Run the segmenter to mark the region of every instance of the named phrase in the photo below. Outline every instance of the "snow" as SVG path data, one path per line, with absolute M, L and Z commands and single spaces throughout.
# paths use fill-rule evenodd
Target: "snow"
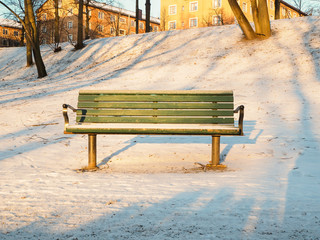
M 12 20 L 8 19 L 0 18 L 0 26 L 12 27 L 17 28 L 22 28 L 21 22 L 20 24 L 19 22 Z
M 36 68 L 25 68 L 25 48 L 0 48 L 0 102 L 1 106 L 0 129 L 0 239 L 320 239 L 320 173 L 319 169 L 320 113 L 320 17 L 306 17 L 289 20 L 272 21 L 273 37 L 263 41 L 244 41 L 240 30 L 236 25 L 178 31 L 163 32 L 93 40 L 88 41 L 84 49 L 75 52 L 71 45 L 63 44 L 61 52 L 55 53 L 48 47 L 42 47 L 43 56 L 49 76 L 37 80 Z M 85 172 L 78 170 L 87 165 L 87 135 L 63 135 L 62 103 L 67 103 L 76 106 L 78 91 L 84 89 L 132 90 L 233 90 L 235 95 L 235 105 L 245 105 L 244 136 L 221 137 L 221 156 L 227 169 L 223 171 L 203 171 L 195 162 L 207 163 L 210 159 L 211 137 L 193 136 L 158 136 L 108 135 L 98 136 L 98 163 L 100 170 L 93 172 Z

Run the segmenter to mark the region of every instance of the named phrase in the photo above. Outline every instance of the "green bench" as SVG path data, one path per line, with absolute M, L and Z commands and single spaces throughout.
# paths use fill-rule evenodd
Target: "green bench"
M 81 90 L 79 94 L 77 110 L 68 104 L 63 104 L 63 114 L 65 122 L 64 131 L 65 134 L 88 134 L 88 158 L 88 169 L 92 169 L 96 168 L 96 138 L 98 134 L 122 134 L 147 135 L 151 134 L 158 135 L 208 135 L 212 136 L 212 151 L 211 162 L 206 166 L 211 167 L 220 166 L 220 136 L 235 135 L 243 135 L 243 127 L 244 105 L 237 107 L 234 111 L 233 95 L 233 91 L 196 91 L 192 90 L 170 91 L 120 91 L 98 90 Z M 76 112 L 76 125 L 69 125 L 68 108 Z M 238 124 L 235 126 L 234 113 L 239 113 Z

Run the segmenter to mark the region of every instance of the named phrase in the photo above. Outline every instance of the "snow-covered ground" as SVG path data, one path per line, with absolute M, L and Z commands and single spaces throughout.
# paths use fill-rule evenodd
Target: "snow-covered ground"
M 307 17 L 272 22 L 273 35 L 269 40 L 248 42 L 243 40 L 241 32 L 236 25 L 179 31 L 154 33 L 88 41 L 85 49 L 74 52 L 71 45 L 63 45 L 62 52 L 54 53 L 49 48 L 43 47 L 43 56 L 49 77 L 37 79 L 36 68 L 25 68 L 25 48 L 0 48 L 0 102 L 1 106 L 0 129 L 0 239 L 320 239 L 320 64 L 320 17 Z M 222 137 L 221 154 L 227 170 L 203 172 L 194 162 L 208 163 L 210 156 L 210 137 L 190 136 L 98 136 L 98 161 L 100 170 L 95 172 L 76 171 L 87 164 L 87 135 L 63 135 L 62 103 L 67 103 L 76 106 L 79 89 L 136 89 L 169 90 L 181 89 L 234 90 L 236 105 L 245 104 L 245 137 Z

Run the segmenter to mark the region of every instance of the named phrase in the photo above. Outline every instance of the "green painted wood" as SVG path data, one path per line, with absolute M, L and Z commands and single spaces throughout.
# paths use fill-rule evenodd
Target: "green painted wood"
M 77 113 L 78 116 L 84 115 L 87 116 L 93 115 L 104 116 L 233 116 L 233 110 L 226 111 L 208 110 L 175 110 L 177 109 L 171 110 L 119 110 L 121 109 L 115 110 L 89 110 L 85 109 L 87 110 L 78 110 Z
M 144 94 L 142 95 L 149 94 L 166 94 L 171 95 L 169 94 L 189 95 L 211 95 L 213 94 L 218 95 L 233 94 L 233 91 L 227 90 L 227 91 L 207 90 L 80 90 L 79 93 L 81 95 L 86 95 L 107 94 L 111 94 L 115 95 L 124 94 L 130 95 Z
M 235 119 L 231 118 L 195 118 L 187 117 L 189 118 L 167 117 L 95 117 L 77 116 L 76 120 L 77 122 L 86 123 L 162 123 L 185 124 L 190 123 L 195 124 L 204 124 L 208 123 L 215 124 L 233 124 Z
M 134 109 L 230 109 L 234 110 L 234 106 L 233 103 L 219 103 L 203 102 L 199 103 L 195 102 L 191 103 L 182 103 L 184 102 L 176 103 L 144 103 L 138 102 L 140 103 L 134 103 L 104 102 L 78 102 L 78 108 L 111 108 Z
M 233 95 L 199 95 L 201 96 L 191 95 L 192 96 L 187 95 L 183 96 L 184 95 L 79 95 L 78 101 L 92 101 L 96 102 L 103 101 L 126 102 L 151 102 L 155 101 L 160 102 L 233 102 Z
M 119 129 L 111 128 L 92 128 L 88 129 L 71 127 L 69 129 L 67 126 L 66 132 L 72 133 L 76 133 L 80 134 L 81 133 L 85 134 L 89 133 L 106 134 L 152 134 L 160 135 L 162 134 L 169 135 L 222 135 L 240 135 L 241 133 L 239 129 L 183 129 L 162 129 L 160 125 L 159 128 L 151 128 L 153 129 L 147 128 L 148 129 L 140 128 L 117 128 Z

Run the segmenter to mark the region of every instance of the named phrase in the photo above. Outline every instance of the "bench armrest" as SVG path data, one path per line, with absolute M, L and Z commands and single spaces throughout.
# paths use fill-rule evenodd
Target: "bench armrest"
M 234 113 L 238 113 L 240 111 L 238 123 L 239 129 L 240 127 L 241 135 L 245 135 L 243 133 L 243 126 L 244 110 L 244 106 L 242 105 L 238 106 L 234 111 Z
M 65 132 L 67 125 L 68 127 L 69 121 L 68 112 L 68 108 L 69 108 L 74 112 L 75 112 L 78 110 L 76 109 L 70 105 L 66 104 L 64 104 L 62 105 L 63 109 L 63 115 L 65 123 L 64 124 L 64 130 Z

